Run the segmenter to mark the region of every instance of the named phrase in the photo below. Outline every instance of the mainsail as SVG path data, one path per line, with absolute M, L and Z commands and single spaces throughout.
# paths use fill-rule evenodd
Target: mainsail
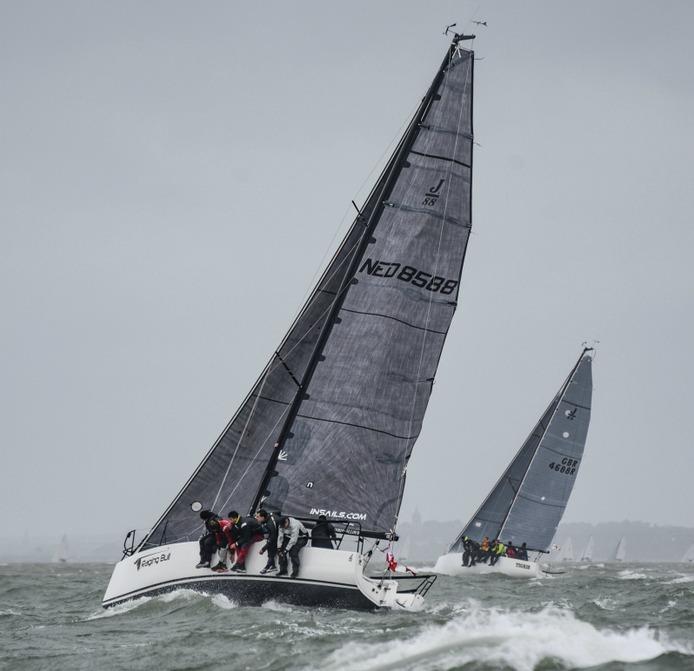
M 621 537 L 618 543 L 614 552 L 613 561 L 622 562 L 626 560 L 626 537 Z
M 481 506 L 449 549 L 453 552 L 461 551 L 463 537 L 467 536 L 478 542 L 485 536 L 519 544 L 525 542 L 530 549 L 545 551 L 549 547 L 569 499 L 582 457 L 588 430 L 592 392 L 592 349 L 585 348 L 569 375 L 512 461 Z
M 581 561 L 585 561 L 588 562 L 592 561 L 593 557 L 594 549 L 594 540 L 592 535 L 590 537 L 584 550 L 581 557 Z
M 561 561 L 574 561 L 574 556 L 572 539 L 569 537 L 562 545 L 559 557 Z
M 144 547 L 192 539 L 200 527 L 189 507 L 195 502 L 215 510 L 253 511 L 261 505 L 299 517 L 316 517 L 322 513 L 334 519 L 359 521 L 364 532 L 384 536 L 393 530 L 402 497 L 407 463 L 421 428 L 442 349 L 458 300 L 459 285 L 471 224 L 473 51 L 462 49 L 456 36 L 411 122 L 353 224 L 300 313 L 242 405 L 190 479 L 142 543 Z

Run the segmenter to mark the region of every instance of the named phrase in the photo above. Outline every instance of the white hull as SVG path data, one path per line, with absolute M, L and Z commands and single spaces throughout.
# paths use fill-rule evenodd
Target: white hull
M 466 567 L 462 565 L 462 553 L 449 553 L 439 557 L 434 568 L 436 573 L 452 576 L 462 576 L 496 574 L 501 574 L 512 577 L 525 578 L 539 577 L 544 571 L 537 562 L 504 557 L 500 557 L 493 566 L 483 563 L 478 563 L 473 566 Z
M 364 576 L 365 557 L 356 552 L 308 547 L 303 548 L 300 553 L 301 567 L 298 578 L 279 577 L 275 574 L 261 575 L 260 571 L 265 565 L 267 556 L 258 554 L 262 544 L 256 543 L 251 549 L 246 561 L 247 573 L 215 572 L 210 569 L 195 569 L 199 556 L 198 542 L 186 542 L 145 550 L 126 557 L 116 564 L 102 603 L 106 607 L 141 596 L 149 596 L 184 588 L 210 593 L 222 593 L 241 603 L 253 605 L 272 599 L 296 604 L 353 608 L 369 608 L 386 607 L 416 611 L 423 607 L 424 597 L 434 579 L 425 576 L 409 582 L 409 587 L 401 581 Z

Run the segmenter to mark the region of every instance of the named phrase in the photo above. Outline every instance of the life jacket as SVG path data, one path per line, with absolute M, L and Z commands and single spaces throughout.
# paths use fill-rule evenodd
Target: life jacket
M 505 553 L 506 547 L 503 543 L 499 542 L 496 547 L 495 551 L 497 555 L 502 555 Z
M 488 551 L 490 546 L 489 540 L 483 540 L 480 547 L 481 547 L 481 550 L 486 551 Z

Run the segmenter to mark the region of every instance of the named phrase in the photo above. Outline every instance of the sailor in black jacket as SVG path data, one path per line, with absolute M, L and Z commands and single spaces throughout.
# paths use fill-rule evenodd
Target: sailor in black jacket
M 325 515 L 319 515 L 317 522 L 311 531 L 311 543 L 312 547 L 317 547 L 330 549 L 334 549 L 333 541 L 337 541 L 337 535 L 334 527 L 327 519 Z
M 278 534 L 277 521 L 274 516 L 270 514 L 265 510 L 261 509 L 256 513 L 255 518 L 260 525 L 262 530 L 266 536 L 266 544 L 260 549 L 261 555 L 267 551 L 268 557 L 266 565 L 260 572 L 262 574 L 273 572 L 277 570 L 275 563 L 277 554 L 277 540 Z

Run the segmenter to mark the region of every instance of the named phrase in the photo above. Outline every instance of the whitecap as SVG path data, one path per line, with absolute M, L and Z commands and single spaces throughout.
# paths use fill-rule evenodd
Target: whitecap
M 442 626 L 428 626 L 414 636 L 377 643 L 364 644 L 356 642 L 347 643 L 329 656 L 323 668 L 348 671 L 402 669 L 430 670 L 463 665 L 483 659 L 489 664 L 513 669 L 517 671 L 532 671 L 542 660 L 553 659 L 568 667 L 589 667 L 615 662 L 635 662 L 653 659 L 672 650 L 694 655 L 694 651 L 661 638 L 651 629 L 643 628 L 620 632 L 599 630 L 589 623 L 577 620 L 571 611 L 557 608 L 547 608 L 536 613 L 476 609 L 468 615 L 456 617 Z
M 10 608 L 11 609 L 0 609 L 0 617 L 9 616 L 16 616 L 21 615 L 21 613 Z
M 678 584 L 694 582 L 694 575 L 679 575 L 681 576 L 664 582 L 664 584 Z
M 615 610 L 616 603 L 613 599 L 609 598 L 596 598 L 591 601 L 600 608 L 604 610 Z
M 659 613 L 664 613 L 672 608 L 677 604 L 677 600 L 669 600 L 667 605 L 661 609 L 660 608 Z
M 264 602 L 261 607 L 272 611 L 281 612 L 291 612 L 293 611 L 292 607 L 287 604 L 278 602 L 274 600 L 269 600 Z
M 204 593 L 190 589 L 181 588 L 183 589 L 178 589 L 168 592 L 156 597 L 156 599 L 164 603 L 168 603 L 180 599 L 188 601 L 192 599 L 201 597 L 202 596 L 208 596 Z
M 630 569 L 626 569 L 619 572 L 618 575 L 619 579 L 626 580 L 635 580 L 646 579 L 650 578 L 646 574 L 633 571 L 629 570 Z
M 211 602 L 216 606 L 222 609 L 226 610 L 233 609 L 238 607 L 238 603 L 230 599 L 223 594 L 214 594 L 211 598 Z
M 123 602 L 107 608 L 96 611 L 85 619 L 88 621 L 111 617 L 123 614 L 131 611 L 139 607 L 152 600 L 153 597 L 139 597 L 139 598 Z

